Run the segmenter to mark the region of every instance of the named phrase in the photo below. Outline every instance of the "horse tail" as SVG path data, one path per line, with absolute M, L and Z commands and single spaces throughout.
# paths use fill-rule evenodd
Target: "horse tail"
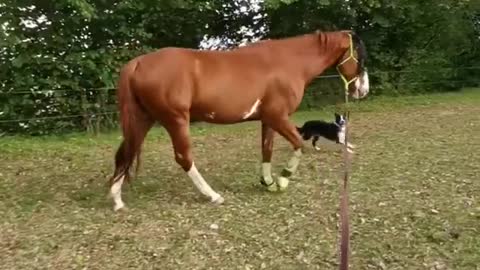
M 130 170 L 136 158 L 137 162 L 137 172 L 140 162 L 141 147 L 146 134 L 152 125 L 152 122 L 139 103 L 132 91 L 131 78 L 137 66 L 137 61 L 133 60 L 124 66 L 120 72 L 118 83 L 117 92 L 118 105 L 120 114 L 120 122 L 123 135 L 123 140 L 118 149 L 115 156 L 115 171 L 109 182 L 111 186 L 123 176 L 125 181 L 130 182 Z

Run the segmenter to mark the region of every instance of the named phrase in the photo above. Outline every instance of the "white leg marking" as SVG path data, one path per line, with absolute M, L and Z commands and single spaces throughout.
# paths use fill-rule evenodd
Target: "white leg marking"
M 189 177 L 190 177 L 194 184 L 201 193 L 210 198 L 213 203 L 219 204 L 223 203 L 224 200 L 222 196 L 215 192 L 208 184 L 204 179 L 197 169 L 194 163 L 192 161 L 192 166 L 188 172 L 187 173 Z
M 289 182 L 288 178 L 281 176 L 277 179 L 277 184 L 279 188 L 280 192 L 281 191 L 285 190 L 288 186 Z
M 272 184 L 274 182 L 271 171 L 271 163 L 270 163 L 264 162 L 266 163 L 262 163 L 262 173 L 265 183 L 268 185 Z
M 121 191 L 122 185 L 124 181 L 125 176 L 123 175 L 121 175 L 116 182 L 112 185 L 111 190 L 110 192 L 114 202 L 114 211 L 117 211 L 124 207 L 125 205 L 121 198 Z
M 353 149 L 355 148 L 354 145 L 350 144 L 351 143 L 347 143 L 347 152 L 352 153 L 354 153 Z
M 255 103 L 253 105 L 250 110 L 244 113 L 243 118 L 244 119 L 246 119 L 256 112 L 258 107 L 260 103 L 260 101 L 258 98 Z
M 301 148 L 300 148 L 296 150 L 295 149 L 294 154 L 288 162 L 287 165 L 286 169 L 292 173 L 293 173 L 296 171 L 300 161 L 300 157 L 302 156 L 302 152 Z
M 290 160 L 289 160 L 285 169 L 286 170 L 290 172 L 291 174 L 295 173 L 298 167 L 302 153 L 302 151 L 300 147 L 299 149 L 295 150 L 293 155 Z M 280 176 L 277 180 L 276 182 L 278 186 L 280 191 L 281 191 L 285 190 L 288 186 L 289 182 L 288 178 L 283 176 Z
M 267 186 L 267 190 L 273 192 L 277 191 L 277 186 L 272 176 L 271 169 L 271 163 L 267 162 L 263 162 L 265 163 L 262 163 L 262 172 L 263 180 Z

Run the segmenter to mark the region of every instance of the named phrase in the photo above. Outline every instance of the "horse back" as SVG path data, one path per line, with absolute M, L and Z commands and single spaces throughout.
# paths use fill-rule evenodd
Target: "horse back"
M 229 51 L 206 51 L 184 48 L 167 47 L 136 58 L 137 64 L 134 74 L 135 87 L 138 95 L 149 108 L 178 108 L 182 110 L 190 110 L 200 115 L 210 115 L 214 112 L 220 121 L 235 121 L 239 111 L 249 110 L 259 99 L 262 103 L 261 107 L 267 106 L 271 107 L 288 106 L 292 112 L 301 98 L 303 92 L 294 94 L 295 98 L 291 100 L 292 93 L 285 92 L 302 84 L 291 65 L 287 65 L 281 61 L 281 56 L 274 58 L 271 52 L 256 48 L 251 50 L 244 49 Z M 221 107 L 217 104 L 226 104 Z

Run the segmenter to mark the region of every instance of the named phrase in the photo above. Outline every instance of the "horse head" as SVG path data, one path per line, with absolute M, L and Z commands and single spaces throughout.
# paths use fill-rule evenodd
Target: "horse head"
M 360 99 L 366 97 L 369 92 L 369 79 L 367 70 L 365 63 L 367 57 L 366 48 L 363 42 L 358 35 L 350 31 L 345 31 L 343 43 L 347 45 L 345 51 L 337 61 L 337 70 L 345 85 L 345 87 L 349 94 L 351 96 L 355 99 Z

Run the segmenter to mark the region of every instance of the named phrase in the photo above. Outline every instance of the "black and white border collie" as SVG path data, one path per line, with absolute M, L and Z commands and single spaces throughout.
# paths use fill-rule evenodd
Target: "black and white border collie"
M 317 150 L 321 149 L 315 145 L 321 136 L 322 137 L 330 141 L 333 141 L 338 144 L 345 144 L 345 116 L 335 113 L 335 121 L 331 123 L 326 122 L 322 120 L 314 120 L 305 122 L 302 127 L 297 127 L 297 130 L 300 134 L 304 140 L 310 140 L 313 136 L 312 143 L 313 147 Z M 353 153 L 354 146 L 348 142 L 347 151 Z

